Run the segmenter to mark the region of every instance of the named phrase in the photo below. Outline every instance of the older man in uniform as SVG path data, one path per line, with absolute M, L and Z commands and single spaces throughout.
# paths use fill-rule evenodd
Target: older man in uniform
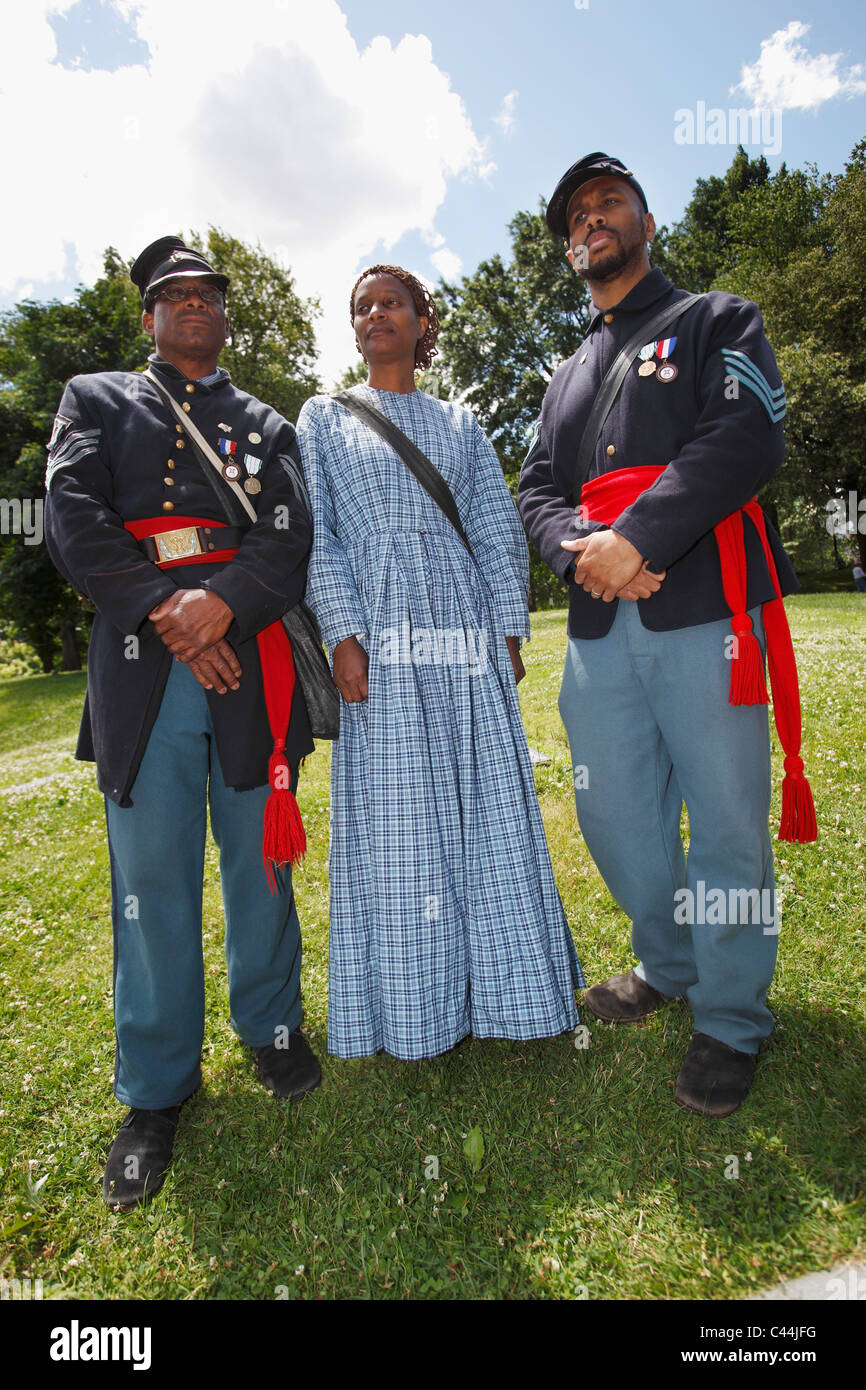
M 301 940 L 289 865 L 303 850 L 303 835 L 293 794 L 298 763 L 314 746 L 280 615 L 303 596 L 312 529 L 293 428 L 272 409 L 234 386 L 217 359 L 228 335 L 224 296 L 229 280 L 175 236 L 149 245 L 130 270 L 143 299 L 143 328 L 157 346 L 146 374 L 115 372 L 74 377 L 65 389 L 49 447 L 46 514 L 48 548 L 60 571 L 96 608 L 88 660 L 88 686 L 77 757 L 96 762 L 99 787 L 105 793 L 112 882 L 116 1051 L 114 1094 L 130 1108 L 109 1155 L 102 1192 L 109 1205 L 128 1208 L 149 1200 L 165 1181 L 180 1107 L 200 1084 L 204 1012 L 201 905 L 207 809 L 219 849 L 232 1025 L 256 1053 L 261 1081 L 277 1095 L 294 1098 L 320 1084 L 320 1068 L 301 1032 Z M 263 824 L 274 811 L 295 829 L 288 848 L 263 854 Z M 213 450 L 223 475 L 194 441 L 196 429 Z M 255 506 L 254 524 L 239 501 L 243 495 Z
M 800 758 L 796 676 L 781 596 L 798 585 L 780 542 L 753 499 L 783 463 L 785 396 L 757 306 L 724 292 L 690 297 L 649 264 L 648 246 L 656 230 L 641 185 L 621 162 L 597 151 L 577 161 L 560 180 L 547 209 L 547 223 L 590 286 L 594 312 L 585 341 L 552 377 L 519 485 L 519 504 L 530 537 L 554 572 L 569 583 L 569 644 L 559 705 L 573 756 L 579 825 L 610 892 L 631 918 L 636 967 L 588 990 L 585 1001 L 598 1018 L 623 1023 L 637 1021 L 682 995 L 692 1008 L 695 1029 L 677 1081 L 676 1102 L 701 1114 L 724 1115 L 734 1111 L 749 1091 L 761 1041 L 773 1028 L 766 998 L 776 959 L 778 926 L 769 831 L 770 757 L 762 646 L 766 621 L 776 715 L 786 750 L 785 838 L 814 839 L 814 813 Z M 585 476 L 575 477 L 580 446 L 603 382 L 615 361 L 621 370 L 593 417 L 583 454 Z M 679 828 L 683 801 L 689 811 L 690 847 L 687 862 Z

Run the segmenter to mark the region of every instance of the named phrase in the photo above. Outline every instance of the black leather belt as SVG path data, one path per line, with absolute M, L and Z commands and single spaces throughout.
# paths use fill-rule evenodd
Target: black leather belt
M 210 551 L 219 551 L 238 548 L 248 528 L 215 525 L 211 527 L 203 526 L 179 528 L 142 539 L 139 543 L 146 557 L 157 564 L 175 562 L 184 558 L 203 557 Z

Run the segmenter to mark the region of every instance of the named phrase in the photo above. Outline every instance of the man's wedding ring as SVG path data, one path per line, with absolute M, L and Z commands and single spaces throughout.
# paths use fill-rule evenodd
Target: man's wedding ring
M 597 593 L 594 589 L 590 591 L 593 598 L 599 598 L 601 594 Z

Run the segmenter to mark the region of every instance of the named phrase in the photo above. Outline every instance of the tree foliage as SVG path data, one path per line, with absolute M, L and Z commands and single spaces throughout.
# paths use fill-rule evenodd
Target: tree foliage
M 777 506 L 782 524 L 796 513 L 795 500 L 823 527 L 827 520 L 827 504 L 837 495 L 866 497 L 866 365 L 866 241 L 862 231 L 866 217 L 866 141 L 859 142 L 841 175 L 822 175 L 812 166 L 790 172 L 784 166 L 762 185 L 750 188 L 730 209 L 728 247 L 712 284 L 758 302 L 788 395 L 786 465 L 766 493 Z M 866 536 L 858 534 L 860 554 L 866 560 Z
M 562 242 L 550 234 L 541 209 L 540 213 L 518 212 L 509 224 L 512 252 L 507 263 L 498 254 L 482 262 L 471 277 L 462 277 L 460 284 L 441 283 L 445 307 L 440 345 L 443 374 L 472 408 L 499 451 L 507 476 L 518 470 L 549 380 L 559 363 L 575 350 L 588 329 L 590 304 L 585 282 L 574 273 L 564 255 Z
M 79 288 L 72 303 L 23 301 L 0 317 L 0 470 L 4 498 L 40 505 L 44 494 L 45 455 L 53 421 L 66 381 L 75 373 L 108 370 L 133 370 L 144 365 L 150 344 L 140 329 L 141 304 L 118 253 L 112 247 L 105 253 L 103 274 L 92 288 Z M 65 670 L 80 665 L 80 644 L 90 622 L 80 602 L 52 565 L 44 544 L 29 545 L 20 534 L 0 537 L 0 622 L 6 632 L 32 644 L 46 671 L 51 671 L 61 650 Z
M 753 161 L 740 145 L 726 175 L 699 179 L 682 219 L 671 228 L 660 227 L 652 244 L 651 259 L 676 286 L 700 294 L 712 287 L 720 265 L 724 263 L 730 248 L 730 227 L 733 210 L 739 200 L 748 190 L 763 187 L 770 177 L 769 165 L 763 155 Z
M 440 370 L 448 393 L 468 403 L 494 444 L 513 493 L 547 385 L 560 362 L 573 353 L 587 331 L 591 306 L 584 281 L 574 273 L 565 257 L 562 242 L 549 233 L 542 210 L 538 213 L 518 212 L 510 222 L 511 256 L 507 262 L 498 254 L 482 262 L 473 275 L 453 284 L 443 282 L 440 287 L 443 302 Z M 531 550 L 530 606 L 564 602 L 565 588 Z

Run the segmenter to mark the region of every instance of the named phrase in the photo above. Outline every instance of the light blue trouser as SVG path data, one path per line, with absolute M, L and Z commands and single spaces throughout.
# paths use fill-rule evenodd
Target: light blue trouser
M 173 660 L 161 707 L 131 792 L 132 806 L 124 809 L 106 800 L 112 883 L 114 939 L 114 1005 L 117 1046 L 114 1091 L 119 1100 L 135 1108 L 162 1109 L 182 1101 L 198 1087 L 204 1024 L 204 984 L 201 916 L 207 805 L 219 854 L 226 925 L 225 944 L 232 1026 L 250 1047 L 272 1044 L 281 1025 L 292 1031 L 302 1023 L 300 930 L 288 868 L 278 875 L 282 891 L 271 897 L 262 860 L 263 813 L 269 787 L 240 792 L 224 785 L 205 693 L 185 664 Z
M 665 995 L 687 997 L 697 1030 L 753 1054 L 773 1027 L 765 1001 L 775 966 L 778 930 L 769 828 L 770 763 L 767 707 L 729 705 L 730 663 L 725 654 L 731 624 L 726 620 L 669 632 L 653 632 L 644 628 L 635 602 L 620 601 L 612 628 L 602 640 L 570 639 L 558 706 L 570 740 L 579 826 L 609 891 L 632 920 L 632 947 L 640 962 L 636 972 Z M 683 801 L 689 810 L 690 846 L 686 862 L 679 828 Z M 759 608 L 750 613 L 762 647 L 764 640 Z

